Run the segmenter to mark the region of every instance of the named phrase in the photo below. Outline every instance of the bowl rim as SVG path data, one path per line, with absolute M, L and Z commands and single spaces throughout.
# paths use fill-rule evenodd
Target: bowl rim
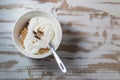
M 37 56 L 33 55 L 32 55 L 28 53 L 27 55 L 27 51 L 26 51 L 19 46 L 21 44 L 17 44 L 15 37 L 14 30 L 15 32 L 15 28 L 18 26 L 16 26 L 18 21 L 23 18 L 23 16 L 27 15 L 28 14 L 33 12 L 37 12 L 42 13 L 40 12 L 45 13 L 51 17 L 53 18 L 51 19 L 54 19 L 57 23 L 60 30 L 59 29 L 60 34 L 59 32 L 60 37 L 59 41 L 58 41 L 56 49 L 58 48 L 61 42 L 62 38 L 62 28 L 60 22 L 59 23 L 58 19 L 55 19 L 57 18 L 50 13 L 50 12 L 39 10 L 31 10 L 33 11 L 28 11 L 23 14 L 15 21 L 14 26 L 12 30 L 12 39 L 13 43 L 17 49 L 18 49 L 20 53 L 30 58 L 36 59 L 40 59 L 45 58 L 51 55 L 53 53 L 51 51 L 47 54 L 40 56 L 42 55 L 35 55 Z M 23 50 L 23 51 L 22 52 L 22 50 Z

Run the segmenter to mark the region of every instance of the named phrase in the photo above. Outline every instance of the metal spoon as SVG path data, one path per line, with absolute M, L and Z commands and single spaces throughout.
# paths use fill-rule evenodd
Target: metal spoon
M 64 74 L 65 72 L 66 74 L 67 70 L 64 64 L 63 63 L 60 58 L 55 51 L 55 50 L 52 44 L 50 42 L 49 44 L 50 48 L 53 53 L 54 56 L 59 67 Z

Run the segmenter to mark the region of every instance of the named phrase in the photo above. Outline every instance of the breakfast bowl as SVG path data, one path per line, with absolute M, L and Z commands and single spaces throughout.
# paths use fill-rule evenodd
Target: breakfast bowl
M 62 31 L 61 26 L 59 22 L 53 15 L 48 12 L 42 11 L 31 11 L 27 12 L 20 17 L 16 22 L 14 27 L 12 33 L 13 40 L 16 47 L 22 54 L 30 58 L 33 58 L 38 59 L 47 57 L 52 54 L 52 52 L 49 48 L 49 47 L 48 43 L 50 42 L 54 47 L 55 51 L 59 46 L 61 41 L 62 35 Z

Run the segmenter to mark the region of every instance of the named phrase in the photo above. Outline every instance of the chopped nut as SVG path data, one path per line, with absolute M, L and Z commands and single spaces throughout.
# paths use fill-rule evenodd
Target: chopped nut
M 32 41 L 33 45 L 35 42 L 36 41 Z
M 35 35 L 34 37 L 38 39 L 40 39 L 40 37 Z
M 33 32 L 34 34 L 38 34 L 34 31 Z
M 37 32 L 36 36 L 42 36 L 44 34 L 38 33 Z
M 38 33 L 42 35 L 45 34 L 43 32 L 38 30 Z
M 29 22 L 27 22 L 26 24 L 28 27 L 29 23 Z

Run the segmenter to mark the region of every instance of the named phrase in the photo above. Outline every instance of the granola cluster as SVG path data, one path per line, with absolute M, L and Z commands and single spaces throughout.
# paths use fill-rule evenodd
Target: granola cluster
M 23 41 L 24 43 L 24 41 L 28 32 L 28 26 L 27 28 L 28 24 L 26 24 L 26 25 L 20 32 L 20 44 L 24 47 L 23 43 L 24 45 Z
M 38 53 L 34 53 L 37 55 L 46 53 L 50 50 L 47 46 L 47 48 L 43 48 L 39 49 L 39 52 Z

